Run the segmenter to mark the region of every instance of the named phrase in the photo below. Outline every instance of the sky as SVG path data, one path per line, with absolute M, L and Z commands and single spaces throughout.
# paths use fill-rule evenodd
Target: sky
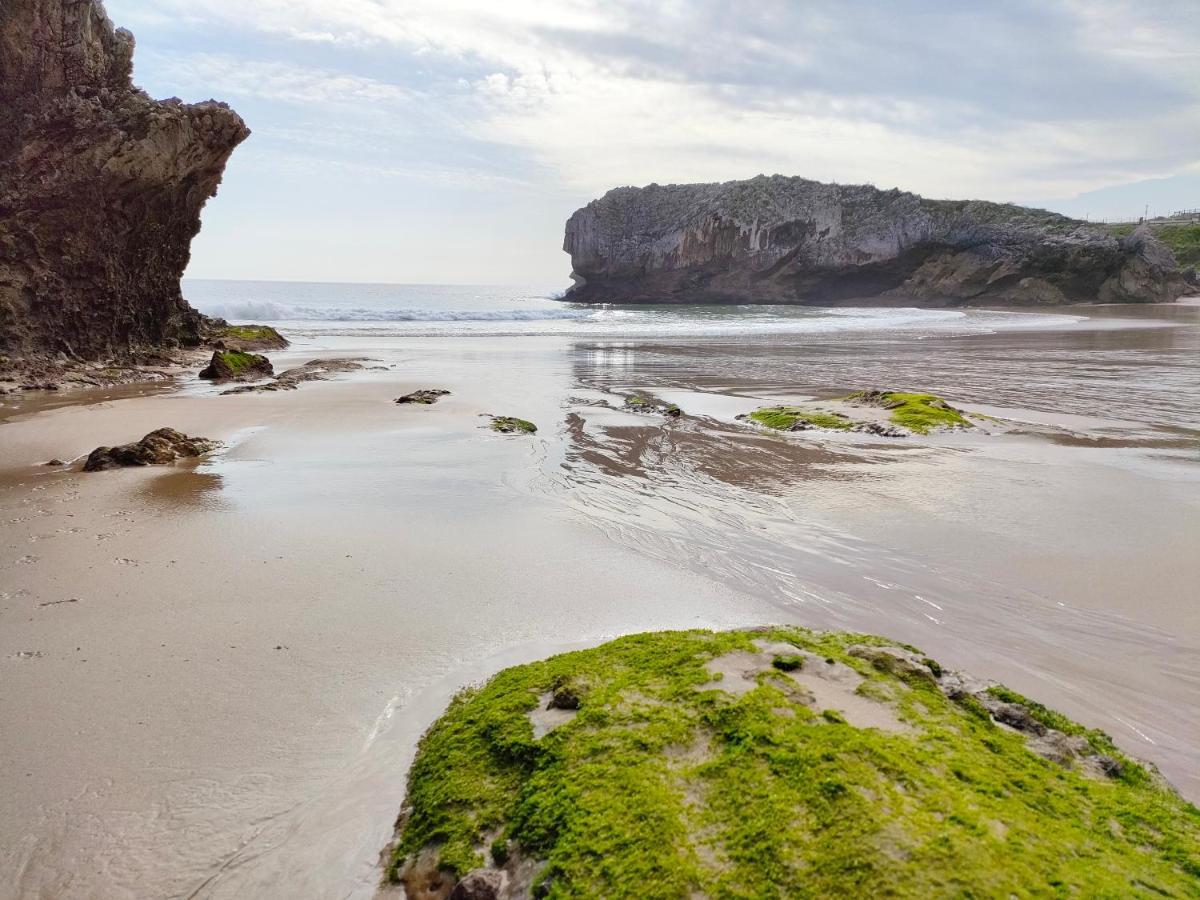
M 109 16 L 136 34 L 135 81 L 153 96 L 225 100 L 245 118 L 253 134 L 234 154 L 193 249 L 190 277 L 406 283 L 567 284 L 571 264 L 561 249 L 564 221 L 577 208 L 615 186 L 731 180 L 773 173 L 915 191 L 926 196 L 1019 202 L 1082 217 L 1116 219 L 1200 207 L 1200 0 L 754 0 L 428 0 L 108 0 Z

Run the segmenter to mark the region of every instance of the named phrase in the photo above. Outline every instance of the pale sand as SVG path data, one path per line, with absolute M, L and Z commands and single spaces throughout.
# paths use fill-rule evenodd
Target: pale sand
M 996 678 L 1109 732 L 1129 751 L 1156 761 L 1191 797 L 1200 796 L 1200 704 L 1197 699 L 1200 472 L 1185 409 L 1166 396 L 1147 419 L 1100 419 L 1079 400 L 1068 412 L 1020 407 L 1002 368 L 1037 385 L 1044 375 L 1013 351 L 1068 354 L 1079 337 L 1003 336 L 988 385 L 1008 412 L 1082 435 L 1083 446 L 1038 435 L 950 435 L 905 442 L 765 436 L 733 419 L 754 406 L 855 389 L 835 346 L 807 380 L 790 347 L 602 346 L 557 339 L 330 341 L 350 355 L 376 356 L 392 368 L 276 394 L 218 397 L 209 385 L 86 406 L 87 398 L 0 426 L 0 897 L 267 896 L 370 896 L 403 792 L 403 775 L 418 736 L 457 687 L 514 663 L 636 630 L 783 622 L 874 631 L 917 644 L 944 663 Z M 230 450 L 201 465 L 83 474 L 35 465 L 136 438 L 161 425 L 231 442 Z M 877 386 L 925 386 L 974 409 L 983 396 L 965 376 L 956 394 L 940 364 L 966 373 L 992 345 L 982 339 L 930 347 L 923 372 L 897 350 Z M 680 403 L 689 415 L 675 426 L 617 408 L 635 390 Z M 521 415 L 541 426 L 536 438 L 491 435 L 480 413 Z M 393 405 L 399 394 L 439 386 L 454 392 L 431 408 Z M 1166 338 L 1104 336 L 1121 353 Z M 300 350 L 272 355 L 280 368 L 312 357 Z

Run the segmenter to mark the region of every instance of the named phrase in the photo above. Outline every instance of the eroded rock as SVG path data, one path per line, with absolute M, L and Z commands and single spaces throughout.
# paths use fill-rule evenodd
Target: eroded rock
M 250 133 L 242 119 L 222 102 L 184 103 L 176 99 L 155 101 L 131 83 L 134 36 L 113 26 L 99 0 L 3 0 L 0 21 L 0 347 L 30 354 L 61 351 L 71 357 L 125 354 L 139 346 L 199 345 L 204 319 L 182 299 L 180 282 L 205 202 L 216 192 L 228 156 Z
M 444 389 L 421 389 L 405 395 L 403 395 L 394 401 L 398 404 L 410 404 L 431 405 L 436 403 L 441 397 L 449 395 L 451 392 Z
M 220 447 L 220 442 L 198 437 L 194 438 L 170 428 L 160 428 L 148 434 L 140 440 L 129 444 L 110 447 L 98 447 L 90 453 L 82 468 L 84 472 L 100 471 L 114 468 L 169 464 L 181 458 L 200 456 Z
M 1182 295 L 1186 286 L 1169 249 L 1144 227 L 1120 240 L 1101 227 L 1042 210 L 989 202 L 928 200 L 911 193 L 859 185 L 837 185 L 778 175 L 716 184 L 680 184 L 617 188 L 572 214 L 566 225 L 564 248 L 571 256 L 575 285 L 566 296 L 575 302 L 775 302 L 822 305 L 841 301 L 941 305 L 998 303 L 1033 304 L 1084 302 L 1163 302 Z
M 296 390 L 303 383 L 328 380 L 337 374 L 363 369 L 367 360 L 356 358 L 354 359 L 317 359 L 283 372 L 270 381 L 261 384 L 245 385 L 225 390 L 222 394 L 236 394 L 254 392 L 268 392 Z

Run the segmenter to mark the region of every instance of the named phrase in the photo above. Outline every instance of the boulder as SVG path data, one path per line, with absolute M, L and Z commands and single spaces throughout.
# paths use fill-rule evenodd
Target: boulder
M 174 429 L 164 427 L 151 432 L 137 442 L 111 447 L 98 447 L 90 453 L 82 470 L 88 472 L 100 471 L 114 468 L 168 464 L 185 457 L 196 457 L 220 447 L 220 442 L 207 439 L 190 437 Z
M 219 350 L 214 352 L 209 365 L 199 373 L 199 378 L 217 381 L 239 381 L 252 380 L 272 376 L 274 372 L 272 364 L 266 356 L 237 350 Z

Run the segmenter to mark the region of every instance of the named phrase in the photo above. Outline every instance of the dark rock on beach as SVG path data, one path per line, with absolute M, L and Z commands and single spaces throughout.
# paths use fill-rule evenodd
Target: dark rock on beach
M 89 473 L 113 468 L 169 464 L 181 458 L 200 456 L 220 447 L 220 442 L 198 437 L 192 438 L 172 428 L 160 428 L 148 434 L 137 442 L 111 447 L 98 447 L 90 453 L 82 470 Z
M 506 434 L 535 434 L 538 428 L 534 423 L 516 417 L 506 416 L 498 416 L 492 415 L 490 427 L 493 431 Z
M 682 410 L 676 404 L 660 402 L 638 395 L 625 398 L 624 407 L 630 411 L 642 413 L 660 414 L 670 418 L 679 418 L 682 414 Z
M 285 371 L 270 381 L 261 384 L 245 385 L 225 390 L 222 394 L 234 394 L 256 392 L 268 392 L 296 390 L 303 383 L 328 380 L 335 374 L 364 369 L 365 359 L 317 359 Z
M 443 396 L 448 396 L 451 392 L 444 389 L 422 389 L 402 396 L 396 399 L 394 403 L 401 404 L 412 404 L 431 405 L 435 403 Z
M 204 318 L 183 300 L 180 283 L 205 202 L 215 193 L 229 155 L 250 133 L 242 119 L 222 102 L 184 103 L 176 99 L 156 101 L 131 83 L 134 36 L 114 27 L 99 0 L 5 0 L 0 7 L 0 348 L 26 354 L 62 353 L 83 358 L 126 355 L 138 347 L 196 346 L 201 342 Z
M 915 194 L 860 185 L 836 185 L 777 175 L 716 184 L 687 184 L 616 188 L 573 214 L 567 223 L 563 250 L 571 254 L 574 284 L 567 299 L 578 302 L 771 302 L 822 305 L 866 301 L 886 305 L 1055 304 L 1079 302 L 1163 302 L 1179 297 L 1187 288 L 1170 250 L 1144 226 L 1119 239 L 1104 228 L 1043 210 L 981 201 L 928 200 Z
M 214 381 L 251 380 L 272 376 L 274 372 L 273 365 L 267 357 L 259 354 L 232 350 L 219 350 L 214 352 L 209 365 L 198 373 L 200 378 Z

